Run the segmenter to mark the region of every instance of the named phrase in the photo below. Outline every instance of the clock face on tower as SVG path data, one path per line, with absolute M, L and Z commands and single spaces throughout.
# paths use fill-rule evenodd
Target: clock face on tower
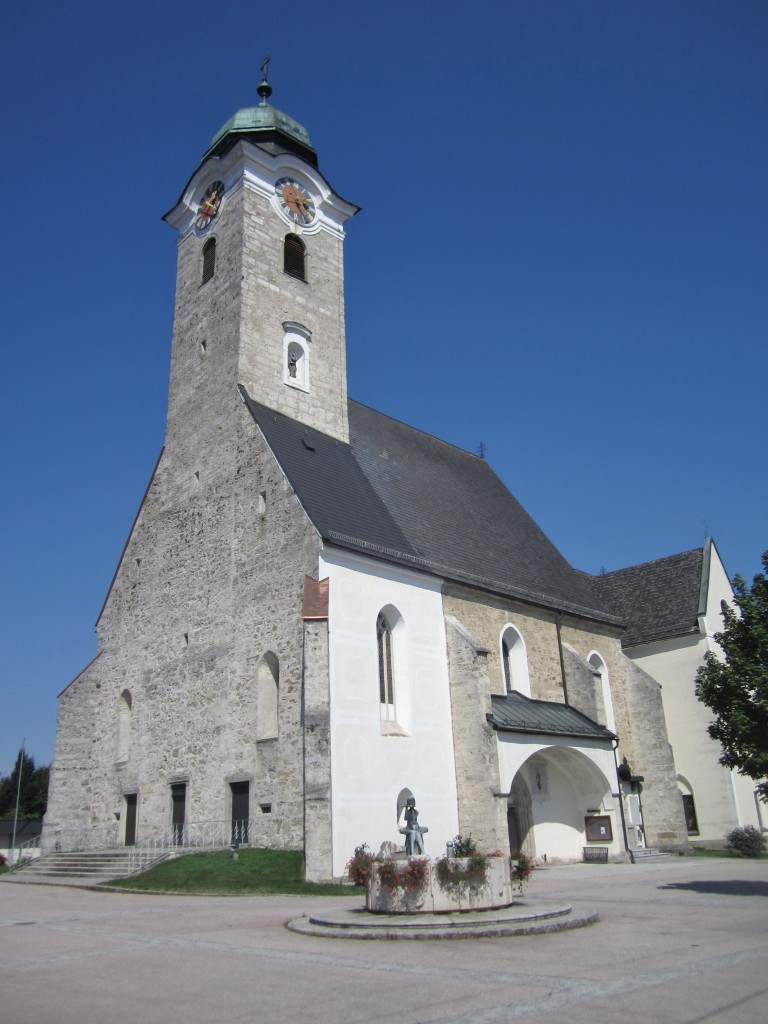
M 224 184 L 220 181 L 216 181 L 207 188 L 200 203 L 197 216 L 195 220 L 196 226 L 200 229 L 205 229 L 218 214 L 224 192 Z
M 315 207 L 314 202 L 310 194 L 303 186 L 293 179 L 284 176 L 275 183 L 275 191 L 277 198 L 284 213 L 295 223 L 307 225 L 313 221 L 315 216 Z

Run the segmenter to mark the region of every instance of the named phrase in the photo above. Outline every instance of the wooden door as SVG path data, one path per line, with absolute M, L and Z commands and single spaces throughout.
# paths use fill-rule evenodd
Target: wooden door
M 136 839 L 137 807 L 137 803 L 138 793 L 125 794 L 125 845 L 130 846 L 135 845 Z
M 184 831 L 186 812 L 186 783 L 171 784 L 172 810 L 172 825 L 174 844 L 183 845 L 184 839 Z
M 232 843 L 238 845 L 249 842 L 249 781 L 230 783 L 231 795 L 231 801 Z

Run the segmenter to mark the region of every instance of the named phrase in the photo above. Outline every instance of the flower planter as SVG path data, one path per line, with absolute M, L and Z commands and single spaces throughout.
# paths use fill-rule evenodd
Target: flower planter
M 374 863 L 366 889 L 366 909 L 371 912 L 392 914 L 405 913 L 450 913 L 507 907 L 513 902 L 513 890 L 509 857 L 490 857 L 483 874 L 467 874 L 470 863 L 470 858 L 450 858 L 451 873 L 454 881 L 442 885 L 438 878 L 436 861 L 428 861 L 425 883 L 421 889 L 408 889 L 399 885 L 390 891 L 380 880 L 380 863 Z

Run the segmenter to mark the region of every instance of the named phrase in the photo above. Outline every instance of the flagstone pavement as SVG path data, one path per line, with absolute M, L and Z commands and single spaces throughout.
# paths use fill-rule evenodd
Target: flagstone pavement
M 361 897 L 202 897 L 100 892 L 68 886 L 0 884 L 0 1021 L 4 1024 L 130 1024 L 170 1020 L 194 1024 L 397 1022 L 401 1024 L 488 1024 L 521 1020 L 531 1024 L 607 1024 L 631 1020 L 661 1024 L 765 1024 L 768 1019 L 768 861 L 680 858 L 652 865 L 576 865 L 545 868 L 534 873 L 530 891 L 537 897 L 578 902 L 598 910 L 600 922 L 578 930 L 539 935 L 427 941 L 355 941 L 296 934 L 285 927 L 287 921 L 320 906 L 341 908 L 359 905 Z

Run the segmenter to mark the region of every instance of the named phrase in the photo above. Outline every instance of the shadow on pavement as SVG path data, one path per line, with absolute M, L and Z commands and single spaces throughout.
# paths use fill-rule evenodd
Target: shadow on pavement
M 701 893 L 746 896 L 759 896 L 768 897 L 768 881 L 751 881 L 747 880 L 717 881 L 700 880 L 686 883 L 669 883 L 658 887 L 662 889 L 684 890 Z

